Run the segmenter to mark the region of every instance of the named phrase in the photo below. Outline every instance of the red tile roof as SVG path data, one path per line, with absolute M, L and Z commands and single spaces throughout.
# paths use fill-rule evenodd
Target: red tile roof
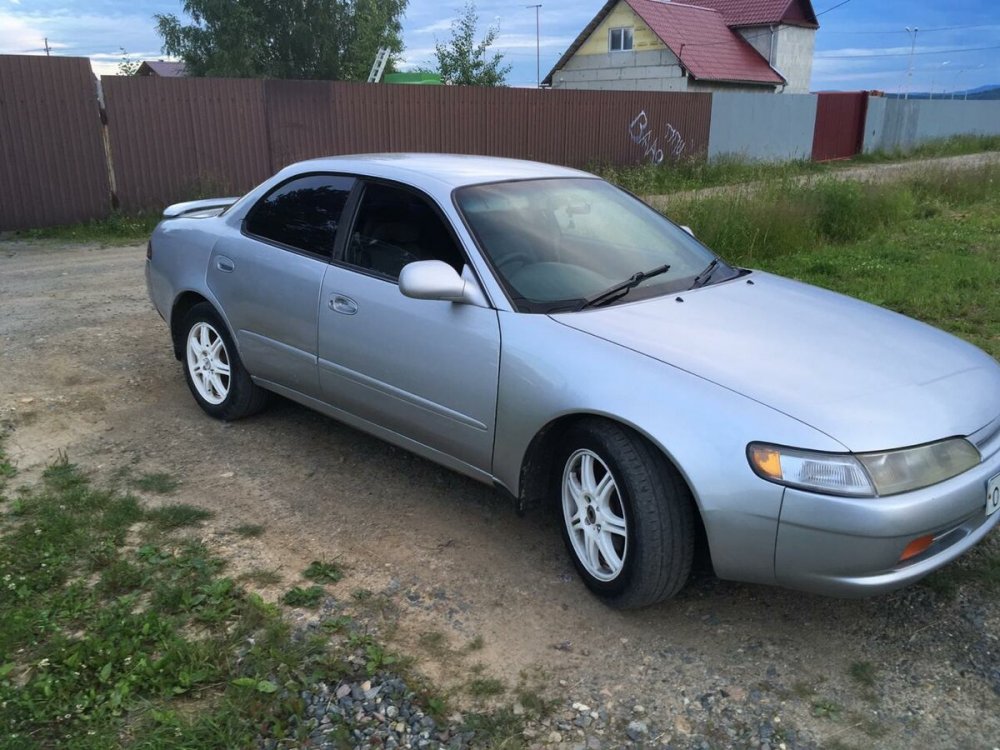
M 748 42 L 728 28 L 721 13 L 711 9 L 660 0 L 625 0 L 650 28 L 671 50 L 694 78 L 708 81 L 741 82 L 781 85 L 786 82 Z
M 692 3 L 719 11 L 729 27 L 737 27 L 776 24 L 782 21 L 796 25 L 817 26 L 817 20 L 809 0 L 692 0 Z

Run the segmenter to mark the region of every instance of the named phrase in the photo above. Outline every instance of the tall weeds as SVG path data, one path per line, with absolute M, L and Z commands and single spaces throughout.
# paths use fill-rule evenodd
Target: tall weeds
M 927 169 L 894 182 L 864 183 L 823 179 L 804 185 L 788 179 L 772 182 L 754 191 L 743 190 L 675 202 L 666 212 L 673 221 L 690 226 L 702 241 L 731 261 L 747 265 L 814 247 L 833 246 L 856 241 L 911 219 L 928 217 L 997 197 L 1000 192 L 1000 165 L 986 165 L 968 170 Z

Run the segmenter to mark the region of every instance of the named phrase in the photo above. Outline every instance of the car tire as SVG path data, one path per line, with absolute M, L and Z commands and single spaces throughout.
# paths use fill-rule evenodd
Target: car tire
M 575 424 L 564 437 L 555 472 L 563 538 L 577 570 L 590 590 L 612 607 L 623 609 L 644 607 L 674 596 L 686 584 L 691 570 L 695 535 L 694 502 L 687 485 L 674 466 L 650 443 L 626 427 L 607 420 L 592 419 Z
M 267 392 L 255 384 L 243 365 L 227 327 L 210 304 L 201 303 L 194 306 L 185 317 L 182 330 L 183 338 L 182 363 L 187 384 L 199 406 L 209 415 L 224 421 L 231 421 L 251 415 L 261 410 L 267 401 Z

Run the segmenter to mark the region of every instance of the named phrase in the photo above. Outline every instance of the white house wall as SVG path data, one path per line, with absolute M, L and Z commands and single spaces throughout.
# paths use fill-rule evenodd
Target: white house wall
M 650 51 L 576 55 L 569 60 L 564 67 L 553 75 L 552 88 L 579 89 L 670 91 L 687 91 L 688 83 L 675 55 L 668 49 Z
M 789 81 L 783 93 L 794 94 L 804 94 L 809 92 L 815 45 L 816 30 L 796 26 L 782 25 L 776 30 L 772 66 Z
M 771 27 L 767 26 L 761 27 L 751 27 L 736 29 L 737 33 L 754 47 L 754 48 L 765 60 L 772 61 L 772 47 L 773 35 Z

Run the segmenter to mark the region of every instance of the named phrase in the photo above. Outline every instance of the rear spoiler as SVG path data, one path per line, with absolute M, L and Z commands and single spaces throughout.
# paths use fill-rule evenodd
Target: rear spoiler
M 203 213 L 209 216 L 217 215 L 237 201 L 240 197 L 226 197 L 191 201 L 174 204 L 167 207 L 163 212 L 163 218 L 175 218 L 199 213 Z

